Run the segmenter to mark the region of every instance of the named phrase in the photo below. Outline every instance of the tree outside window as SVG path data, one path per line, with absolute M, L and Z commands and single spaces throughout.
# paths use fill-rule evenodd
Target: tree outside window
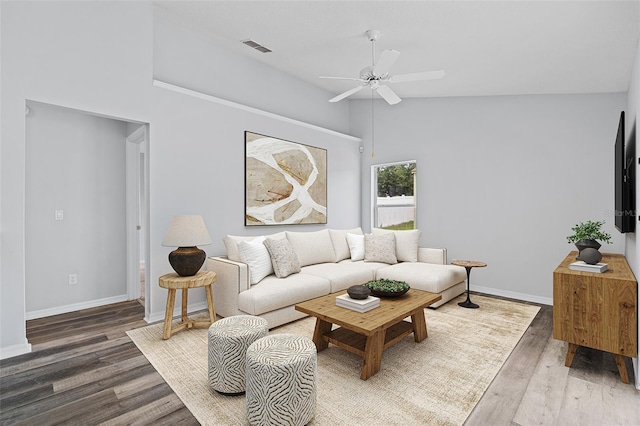
M 397 230 L 408 229 L 415 229 L 416 207 L 416 162 L 411 160 L 406 162 L 378 165 L 373 166 L 373 173 L 374 215 L 374 227 Z

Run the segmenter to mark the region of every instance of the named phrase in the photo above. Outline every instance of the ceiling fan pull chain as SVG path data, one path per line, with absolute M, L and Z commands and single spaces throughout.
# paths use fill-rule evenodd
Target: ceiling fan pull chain
M 372 39 L 372 66 L 374 66 L 376 62 L 375 61 L 375 52 L 376 40 L 374 39 Z
M 372 133 L 371 137 L 372 141 L 372 151 L 371 156 L 373 159 L 375 152 L 374 145 L 375 141 L 374 130 L 374 92 L 372 89 L 371 94 L 371 100 L 372 126 Z

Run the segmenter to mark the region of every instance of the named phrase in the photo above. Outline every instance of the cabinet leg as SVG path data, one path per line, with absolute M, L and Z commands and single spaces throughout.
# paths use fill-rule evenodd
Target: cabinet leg
M 574 358 L 576 352 L 579 346 L 579 345 L 571 343 L 569 343 L 568 346 L 566 358 L 565 362 L 565 366 L 570 367 Z
M 629 384 L 629 379 L 625 362 L 624 356 L 622 355 L 617 354 L 613 354 L 613 356 L 617 365 L 622 382 L 626 384 Z

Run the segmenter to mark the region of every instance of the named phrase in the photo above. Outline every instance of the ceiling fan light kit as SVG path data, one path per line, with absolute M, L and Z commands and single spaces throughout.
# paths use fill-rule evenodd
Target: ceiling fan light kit
M 346 91 L 329 100 L 329 102 L 337 102 L 345 98 L 358 92 L 366 86 L 375 91 L 388 103 L 393 106 L 402 100 L 387 84 L 415 81 L 441 79 L 445 76 L 444 70 L 419 72 L 413 73 L 394 75 L 390 75 L 389 71 L 399 56 L 400 52 L 390 49 L 382 51 L 377 61 L 375 57 L 375 42 L 381 37 L 382 32 L 378 30 L 368 30 L 366 34 L 368 38 L 372 43 L 372 65 L 365 67 L 360 71 L 359 78 L 347 77 L 334 77 L 320 76 L 320 78 L 329 79 L 336 79 L 358 81 L 362 83 L 361 85 Z

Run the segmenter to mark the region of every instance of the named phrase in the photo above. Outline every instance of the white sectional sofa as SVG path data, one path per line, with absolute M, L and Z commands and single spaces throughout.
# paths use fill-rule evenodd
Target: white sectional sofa
M 217 280 L 213 287 L 214 301 L 216 312 L 223 317 L 238 315 L 254 315 L 266 319 L 271 328 L 302 318 L 306 315 L 295 310 L 293 305 L 307 300 L 343 290 L 353 285 L 362 284 L 374 279 L 386 278 L 406 281 L 413 288 L 440 294 L 443 298 L 432 307 L 438 307 L 465 291 L 466 272 L 464 268 L 447 264 L 446 249 L 422 248 L 418 246 L 420 231 L 388 231 L 375 229 L 365 237 L 360 228 L 347 230 L 328 229 L 312 232 L 280 232 L 266 237 L 275 240 L 283 240 L 278 243 L 294 250 L 293 266 L 287 263 L 283 269 L 293 269 L 286 272 L 287 276 L 280 278 L 273 273 L 273 264 L 281 276 L 283 268 L 277 263 L 282 261 L 278 255 L 271 256 L 264 243 L 265 237 L 251 237 L 226 236 L 224 240 L 228 256 L 209 257 L 205 268 L 217 272 Z

